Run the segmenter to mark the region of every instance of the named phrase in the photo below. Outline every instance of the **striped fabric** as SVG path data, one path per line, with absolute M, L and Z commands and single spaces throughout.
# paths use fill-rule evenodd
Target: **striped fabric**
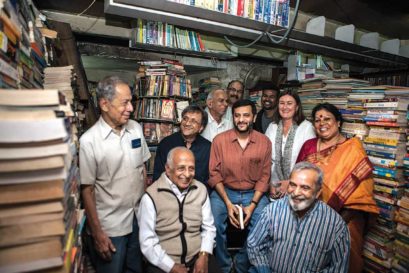
M 259 273 L 281 272 L 279 273 L 311 272 L 340 273 L 348 271 L 348 264 L 350 244 L 349 233 L 345 223 L 339 214 L 321 201 L 316 201 L 312 208 L 301 219 L 296 215 L 291 208 L 288 201 L 288 195 L 286 197 L 272 203 L 265 208 L 258 221 L 248 238 L 248 255 L 251 263 L 256 266 Z

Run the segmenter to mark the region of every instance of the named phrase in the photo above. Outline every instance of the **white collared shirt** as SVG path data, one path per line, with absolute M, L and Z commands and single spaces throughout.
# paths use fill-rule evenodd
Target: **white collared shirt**
M 223 116 L 220 123 L 217 123 L 217 122 L 210 113 L 207 107 L 205 110 L 208 114 L 208 123 L 205 128 L 201 134 L 202 136 L 211 142 L 212 142 L 215 136 L 223 132 L 233 128 L 233 121 L 226 118 L 226 115 Z
M 123 127 L 119 135 L 115 134 L 112 128 L 100 117 L 96 124 L 86 132 L 82 136 L 80 140 L 80 152 L 79 156 L 81 185 L 94 185 L 95 189 L 95 200 L 98 217 L 103 231 L 110 237 L 122 236 L 132 232 L 132 226 L 134 215 L 138 208 L 140 199 L 144 192 L 143 167 L 144 162 L 150 158 L 150 153 L 148 147 L 144 138 L 141 126 L 135 121 L 131 120 Z
M 156 211 L 152 199 L 146 194 L 142 197 L 137 217 L 138 217 L 139 231 L 139 239 L 142 252 L 149 262 L 166 272 L 170 272 L 175 263 L 167 254 L 159 243 L 159 239 L 156 233 Z M 211 210 L 210 202 L 208 197 L 202 207 L 201 244 L 201 251 L 205 251 L 209 253 L 213 253 L 214 244 L 215 244 L 216 229 L 214 225 L 214 219 Z M 165 176 L 167 181 L 176 197 L 182 202 L 188 192 L 187 189 L 182 192 L 181 193 L 178 187 Z

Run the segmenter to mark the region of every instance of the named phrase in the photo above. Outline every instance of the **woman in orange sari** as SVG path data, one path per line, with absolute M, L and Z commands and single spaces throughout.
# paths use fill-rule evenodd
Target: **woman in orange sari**
M 373 191 L 372 166 L 359 139 L 355 138 L 347 139 L 341 134 L 340 130 L 342 122 L 342 117 L 338 110 L 333 104 L 326 103 L 316 105 L 312 111 L 313 123 L 318 137 L 305 142 L 299 154 L 297 161 L 308 161 L 315 164 L 321 168 L 324 174 L 324 179 L 322 195 L 322 200 L 325 202 L 341 215 L 348 225 L 351 238 L 351 248 L 349 272 L 361 272 L 363 267 L 363 260 L 362 255 L 364 231 L 371 213 L 377 214 L 379 211 L 373 198 Z

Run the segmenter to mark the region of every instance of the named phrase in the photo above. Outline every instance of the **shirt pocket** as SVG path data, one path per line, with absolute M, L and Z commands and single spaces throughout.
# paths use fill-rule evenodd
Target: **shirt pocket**
M 250 158 L 249 163 L 249 177 L 251 181 L 255 182 L 259 181 L 261 177 L 262 169 L 261 159 L 259 158 Z
M 143 151 L 142 147 L 137 147 L 139 148 L 132 148 L 130 151 L 130 157 L 131 167 L 133 168 L 137 168 L 143 165 Z

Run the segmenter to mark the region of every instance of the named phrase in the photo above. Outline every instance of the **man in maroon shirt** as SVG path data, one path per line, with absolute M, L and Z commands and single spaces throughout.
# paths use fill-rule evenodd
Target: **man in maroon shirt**
M 241 206 L 244 214 L 244 224 L 250 231 L 256 222 L 263 208 L 269 203 L 265 193 L 268 188 L 271 166 L 271 153 L 272 149 L 270 140 L 264 135 L 252 129 L 253 123 L 256 116 L 256 106 L 249 100 L 239 100 L 233 104 L 233 118 L 234 128 L 216 136 L 212 144 L 209 167 L 209 185 L 216 190 L 212 192 L 210 200 L 217 230 L 215 255 L 224 273 L 229 273 L 232 267 L 232 259 L 227 251 L 226 238 L 227 218 L 236 229 L 240 227 L 238 219 L 239 211 L 235 205 Z M 235 255 L 235 269 L 237 273 L 248 273 L 250 265 L 245 247 Z

